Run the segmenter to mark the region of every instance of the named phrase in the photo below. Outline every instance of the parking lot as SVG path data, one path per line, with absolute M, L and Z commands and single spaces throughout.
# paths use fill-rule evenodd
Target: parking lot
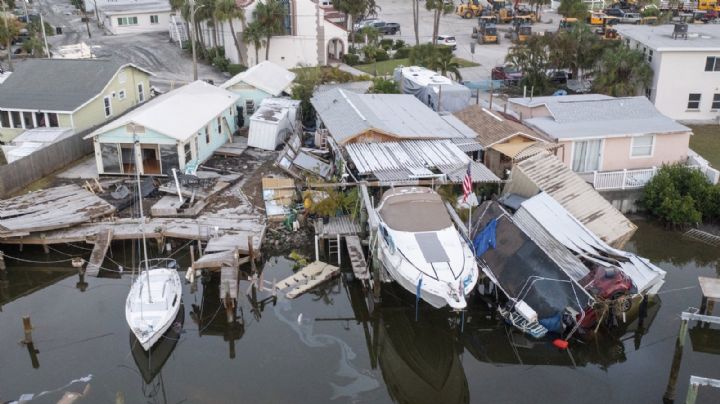
M 456 56 L 478 63 L 479 67 L 462 69 L 463 78 L 467 80 L 481 80 L 490 78 L 490 71 L 495 65 L 503 63 L 509 48 L 512 44 L 509 38 L 505 38 L 504 35 L 510 27 L 506 24 L 498 25 L 500 44 L 477 45 L 473 55 L 470 44 L 475 41 L 471 36 L 472 28 L 477 25 L 477 18 L 464 19 L 453 12 L 441 17 L 439 34 L 455 35 L 457 42 Z M 381 8 L 377 17 L 387 22 L 398 22 L 401 26 L 401 33 L 389 37 L 403 40 L 412 46 L 415 42 L 413 27 L 412 6 L 408 0 L 378 0 L 378 4 Z M 419 39 L 421 43 L 431 42 L 432 37 L 433 13 L 424 9 L 424 1 L 421 1 L 420 10 Z M 533 24 L 533 32 L 553 31 L 557 29 L 560 17 L 554 12 L 548 9 L 541 12 L 541 22 Z

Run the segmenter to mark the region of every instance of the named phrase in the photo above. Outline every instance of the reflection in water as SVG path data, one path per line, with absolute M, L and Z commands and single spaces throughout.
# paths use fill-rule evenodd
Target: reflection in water
M 403 308 L 380 309 L 379 322 L 378 360 L 389 394 L 397 403 L 469 403 L 469 392 L 467 379 L 460 358 L 460 354 L 454 333 L 447 320 L 447 311 L 437 311 L 424 314 L 422 323 L 414 320 L 414 310 Z
M 203 284 L 202 297 L 200 305 L 193 304 L 190 316 L 197 325 L 199 336 L 221 336 L 224 340 L 228 342 L 229 355 L 230 359 L 235 358 L 235 343 L 242 338 L 245 332 L 245 323 L 242 308 L 231 313 L 232 319 L 222 314 L 225 308 L 222 301 L 219 296 L 220 275 L 215 273 L 203 277 Z

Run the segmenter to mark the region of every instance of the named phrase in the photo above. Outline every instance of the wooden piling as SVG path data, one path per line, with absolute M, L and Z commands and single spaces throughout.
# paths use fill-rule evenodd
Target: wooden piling
M 22 321 L 23 322 L 24 338 L 23 343 L 27 345 L 28 344 L 32 344 L 32 328 L 30 316 L 23 316 Z
M 40 367 L 39 360 L 37 355 L 39 352 L 39 350 L 35 349 L 34 345 L 31 341 L 30 343 L 26 344 L 27 349 L 31 359 L 32 368 L 37 369 Z
M 6 269 L 6 264 L 4 258 L 4 252 L 2 251 L 0 251 L 0 271 L 5 271 Z
M 684 318 L 681 321 L 680 328 L 676 342 L 674 354 L 669 378 L 665 393 L 663 397 L 664 400 L 672 402 L 675 398 L 677 379 L 679 375 L 685 341 L 688 325 L 688 320 Z

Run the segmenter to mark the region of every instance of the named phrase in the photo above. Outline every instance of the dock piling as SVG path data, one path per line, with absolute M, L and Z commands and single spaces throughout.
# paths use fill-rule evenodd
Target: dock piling
M 23 343 L 27 345 L 28 344 L 32 344 L 32 326 L 30 316 L 23 316 L 22 321 L 23 322 L 24 338 Z
M 4 252 L 2 251 L 0 251 L 0 271 L 5 271 L 6 269 L 6 264 L 4 258 Z

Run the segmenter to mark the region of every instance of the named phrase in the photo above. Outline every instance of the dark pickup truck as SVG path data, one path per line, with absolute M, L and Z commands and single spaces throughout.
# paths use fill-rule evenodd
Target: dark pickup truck
M 361 30 L 366 27 L 372 27 L 378 30 L 381 34 L 386 35 L 393 35 L 401 31 L 400 24 L 396 23 L 392 23 L 386 22 L 379 20 L 368 20 L 357 25 L 356 32 Z

